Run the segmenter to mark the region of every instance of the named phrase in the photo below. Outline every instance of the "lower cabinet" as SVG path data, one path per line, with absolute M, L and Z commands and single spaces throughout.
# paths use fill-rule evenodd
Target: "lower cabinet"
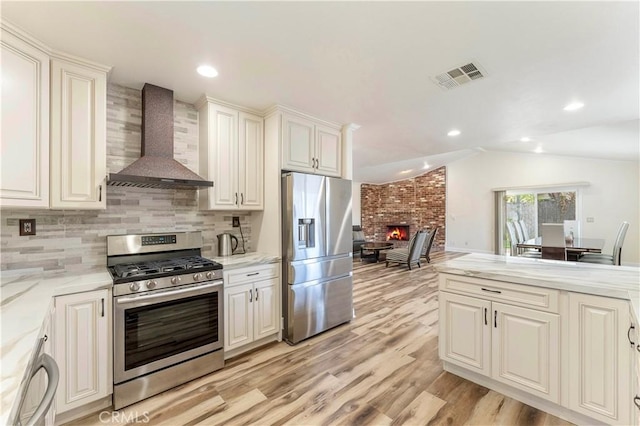
M 524 390 L 537 396 L 555 402 L 559 402 L 559 316 L 555 314 L 444 292 L 440 292 L 441 327 L 440 336 L 440 355 L 442 359 L 469 369 L 511 386 Z
M 54 357 L 60 370 L 60 380 L 56 395 L 56 409 L 59 414 L 108 396 L 112 391 L 112 347 L 110 325 L 112 320 L 110 291 L 106 289 L 55 297 L 55 328 Z
M 271 265 L 267 267 L 244 268 L 225 273 L 225 326 L 224 347 L 225 351 L 232 351 L 269 336 L 276 336 L 280 333 L 279 292 L 279 282 L 278 273 L 279 269 L 277 265 Z
M 577 423 L 592 422 L 620 425 L 640 425 L 639 345 L 637 325 L 633 323 L 628 301 L 624 300 L 517 284 L 440 273 L 439 304 L 440 308 L 439 353 L 447 369 L 489 387 L 494 386 L 500 391 L 549 412 Z M 561 359 L 561 351 L 567 351 Z

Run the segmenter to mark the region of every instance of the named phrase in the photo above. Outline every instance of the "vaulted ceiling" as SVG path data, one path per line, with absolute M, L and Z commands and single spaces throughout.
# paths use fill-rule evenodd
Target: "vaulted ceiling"
M 354 135 L 354 181 L 385 182 L 423 173 L 425 166 L 435 167 L 482 150 L 503 150 L 639 161 L 639 54 L 639 2 L 153 2 L 2 2 L 2 16 L 53 48 L 114 67 L 109 81 L 138 89 L 146 82 L 173 89 L 177 99 L 192 103 L 203 94 L 261 110 L 277 103 L 290 106 L 330 121 L 361 125 Z M 436 84 L 435 76 L 470 62 L 479 64 L 486 76 L 447 91 Z M 210 80 L 195 74 L 196 66 L 206 62 L 218 68 L 219 76 Z M 566 112 L 562 107 L 575 100 L 586 104 L 581 110 Z M 459 137 L 446 136 L 451 129 L 461 130 Z

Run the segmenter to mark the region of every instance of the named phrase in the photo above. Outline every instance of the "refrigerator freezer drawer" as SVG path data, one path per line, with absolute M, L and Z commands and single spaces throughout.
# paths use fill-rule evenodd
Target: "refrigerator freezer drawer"
M 315 259 L 304 261 L 297 261 L 288 263 L 287 283 L 293 285 L 304 283 L 311 281 L 352 274 L 353 257 L 349 254 L 344 256 L 336 258 L 327 258 Z
M 288 286 L 288 297 L 289 301 L 285 334 L 285 340 L 293 344 L 297 343 L 304 339 L 351 320 L 353 316 L 352 289 L 353 287 L 351 275 L 333 280 Z

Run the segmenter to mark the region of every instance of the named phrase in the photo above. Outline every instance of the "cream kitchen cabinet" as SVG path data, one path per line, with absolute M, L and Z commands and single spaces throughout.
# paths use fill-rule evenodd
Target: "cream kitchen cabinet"
M 282 169 L 286 170 L 306 172 L 339 177 L 341 173 L 342 145 L 342 137 L 339 129 L 320 124 L 312 120 L 288 113 L 282 115 Z
M 61 54 L 55 54 L 51 62 L 51 178 L 51 207 L 55 209 L 106 209 L 106 85 L 108 68 Z
M 239 353 L 236 349 L 241 348 L 252 349 L 251 343 L 274 340 L 278 337 L 280 331 L 279 296 L 279 272 L 278 264 L 273 264 L 246 268 L 225 272 L 225 338 L 224 346 L 225 352 L 232 351 Z
M 633 414 L 630 409 L 633 405 L 632 361 L 636 347 L 632 343 L 631 334 L 634 330 L 631 323 L 628 302 L 623 300 L 576 293 L 570 293 L 569 298 L 569 379 L 571 384 L 569 406 L 573 410 L 608 424 L 628 425 L 633 423 Z
M 0 166 L 0 207 L 72 209 L 105 209 L 106 149 L 106 88 L 107 74 L 110 68 L 52 50 L 2 20 L 2 128 Z
M 101 399 L 112 393 L 112 369 L 111 298 L 109 289 L 94 291 L 55 297 L 55 332 L 54 357 L 60 369 L 60 381 L 56 395 L 56 407 L 59 414 Z
M 1 35 L 1 59 L 0 63 L 2 76 L 0 158 L 0 207 L 49 208 L 49 60 L 48 49 L 35 40 L 3 21 Z
M 494 301 L 492 296 L 509 292 L 515 296 L 518 290 L 511 287 L 507 289 L 473 281 L 471 285 L 479 285 L 487 291 L 487 296 L 483 299 L 446 292 L 440 292 L 440 357 L 444 360 L 461 366 L 516 388 L 524 390 L 541 398 L 555 402 L 559 401 L 559 318 L 557 314 L 530 309 Z
M 206 98 L 199 102 L 200 150 L 200 175 L 214 182 L 214 187 L 199 191 L 201 209 L 210 210 L 262 210 L 264 205 L 264 156 L 263 119 L 259 115 L 217 103 Z

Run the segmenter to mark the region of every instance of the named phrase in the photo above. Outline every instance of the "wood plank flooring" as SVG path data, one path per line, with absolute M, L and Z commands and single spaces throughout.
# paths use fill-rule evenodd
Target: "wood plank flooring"
M 227 361 L 224 369 L 116 412 L 99 413 L 74 421 L 72 425 L 103 425 L 107 423 L 142 423 L 153 425 L 419 425 L 427 424 L 522 425 L 565 425 L 569 423 L 444 371 L 438 356 L 437 273 L 428 263 L 411 271 L 401 266 L 385 268 L 384 262 L 376 264 L 362 263 L 356 260 L 354 264 L 354 302 L 356 317 L 351 323 L 338 327 L 292 347 L 284 343 L 275 343 Z M 462 255 L 454 253 L 434 252 L 431 263 Z

